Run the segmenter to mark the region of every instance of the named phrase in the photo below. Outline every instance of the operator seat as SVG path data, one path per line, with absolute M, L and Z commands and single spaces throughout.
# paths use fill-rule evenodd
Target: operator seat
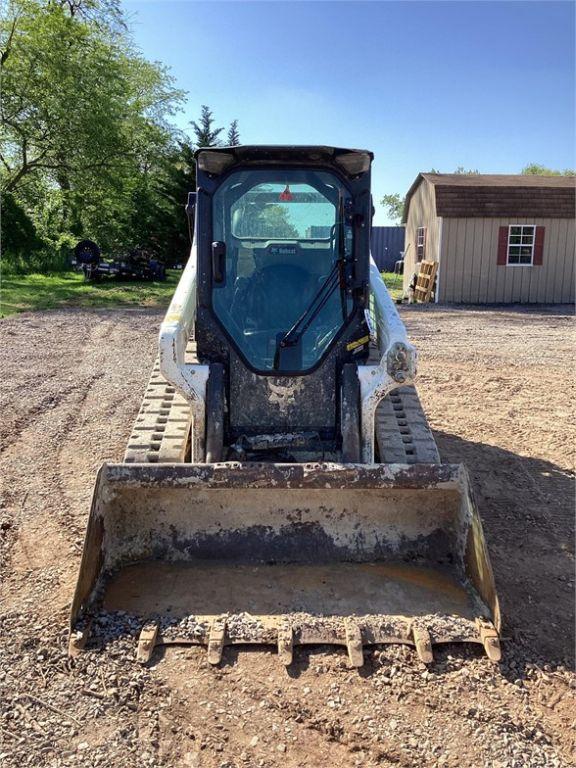
M 255 271 L 251 276 L 236 278 L 231 314 L 239 325 L 245 329 L 262 331 L 277 330 L 288 330 L 306 309 L 314 295 L 316 287 L 316 278 L 300 267 L 284 264 L 272 264 Z

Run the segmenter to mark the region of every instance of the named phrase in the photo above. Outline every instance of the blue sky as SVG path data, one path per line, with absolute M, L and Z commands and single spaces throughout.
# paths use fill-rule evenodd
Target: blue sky
M 146 57 L 168 64 L 179 86 L 188 92 L 187 106 L 176 120 L 182 128 L 199 115 L 201 103 L 210 105 L 220 126 L 238 118 L 242 143 L 314 143 L 366 148 L 375 152 L 373 187 L 375 202 L 386 192 L 405 193 L 418 171 L 435 168 L 449 173 L 460 165 L 487 173 L 516 173 L 530 161 L 561 169 L 575 166 L 574 4 L 570 2 L 408 1 L 387 2 L 329 1 L 264 1 L 208 2 L 161 0 L 124 0 L 135 40 Z M 383 207 L 377 204 L 376 224 L 388 223 Z

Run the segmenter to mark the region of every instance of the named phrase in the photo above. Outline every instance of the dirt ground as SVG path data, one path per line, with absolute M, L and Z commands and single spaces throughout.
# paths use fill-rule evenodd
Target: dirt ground
M 408 306 L 402 313 L 420 353 L 419 391 L 445 461 L 464 461 L 470 470 L 494 568 L 505 624 L 504 661 L 495 667 L 474 647 L 445 647 L 427 670 L 408 648 L 392 647 L 368 652 L 364 670 L 349 670 L 344 650 L 329 648 L 299 649 L 294 666 L 286 672 L 270 649 L 226 651 L 221 667 L 212 669 L 202 648 L 158 650 L 148 668 L 136 666 L 133 646 L 126 641 L 88 650 L 73 662 L 66 657 L 66 624 L 95 474 L 102 460 L 120 460 L 155 354 L 160 311 L 57 311 L 13 316 L 0 323 L 1 371 L 0 413 L 2 603 L 0 621 L 0 763 L 4 766 L 180 766 L 190 768 L 313 768 L 353 766 L 418 766 L 514 768 L 575 765 L 576 680 L 574 669 L 573 455 L 574 441 L 574 323 L 569 309 L 454 309 Z

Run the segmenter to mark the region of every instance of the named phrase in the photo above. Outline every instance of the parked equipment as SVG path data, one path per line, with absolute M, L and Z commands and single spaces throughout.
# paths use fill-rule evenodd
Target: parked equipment
M 146 250 L 137 248 L 132 250 L 123 257 L 110 260 L 103 259 L 99 247 L 94 241 L 84 240 L 78 243 L 74 250 L 74 264 L 76 268 L 83 272 L 85 280 L 93 282 L 99 281 L 104 277 L 112 277 L 118 279 L 157 281 L 164 281 L 166 277 L 166 268 L 162 262 L 152 257 Z
M 98 280 L 101 274 L 100 270 L 100 266 L 102 262 L 100 248 L 96 243 L 90 240 L 82 240 L 75 246 L 74 253 L 74 266 L 83 272 L 85 280 L 90 281 Z
M 464 466 L 440 463 L 438 452 L 414 388 L 416 353 L 369 252 L 371 152 L 327 147 L 239 147 L 199 149 L 196 155 L 198 191 L 190 195 L 187 210 L 195 236 L 190 257 L 159 333 L 159 356 L 121 464 L 104 464 L 97 479 L 71 617 L 70 652 L 77 653 L 91 633 L 111 625 L 139 634 L 137 658 L 147 662 L 157 644 L 188 643 L 207 645 L 209 662 L 218 663 L 227 644 L 275 644 L 283 664 L 291 664 L 294 646 L 324 643 L 345 646 L 352 666 L 363 665 L 363 646 L 390 643 L 412 644 L 422 661 L 430 662 L 437 642 L 480 642 L 491 659 L 500 659 L 498 602 L 481 526 Z

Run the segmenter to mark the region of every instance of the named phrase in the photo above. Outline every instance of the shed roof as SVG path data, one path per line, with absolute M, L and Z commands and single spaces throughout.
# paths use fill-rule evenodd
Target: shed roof
M 445 217 L 526 217 L 573 218 L 575 213 L 576 197 L 576 176 L 550 176 L 483 174 L 449 174 L 419 173 L 407 194 L 404 207 L 403 222 L 407 219 L 409 204 L 414 193 L 424 179 L 434 186 L 437 215 Z

